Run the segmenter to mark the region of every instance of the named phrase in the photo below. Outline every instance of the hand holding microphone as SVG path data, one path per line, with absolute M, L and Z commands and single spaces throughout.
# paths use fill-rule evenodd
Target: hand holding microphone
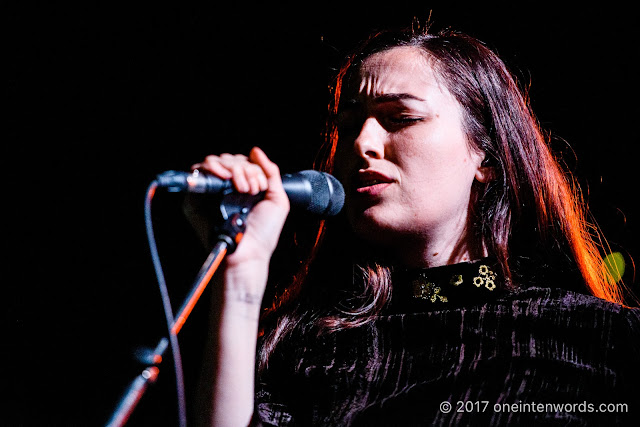
M 330 174 L 313 170 L 306 170 L 291 174 L 287 174 L 282 177 L 282 184 L 292 207 L 299 208 L 315 215 L 326 216 L 334 216 L 340 212 L 344 204 L 344 189 L 338 180 Z M 260 175 L 254 182 L 255 186 L 238 184 L 231 179 L 224 179 L 208 174 L 200 174 L 199 169 L 195 169 L 192 174 L 184 172 L 168 171 L 158 175 L 157 180 L 158 186 L 166 188 L 172 192 L 183 192 L 207 194 L 223 194 L 234 190 L 234 185 L 238 190 L 240 185 L 252 195 L 259 194 L 261 183 L 264 177 Z M 243 184 L 248 184 L 248 180 Z
M 238 269 L 244 274 L 250 272 L 253 268 L 247 268 L 246 264 L 259 265 L 261 269 L 267 266 L 278 241 L 290 208 L 290 202 L 284 190 L 278 166 L 269 160 L 265 153 L 261 149 L 254 147 L 248 156 L 240 155 L 223 154 L 219 156 L 207 156 L 205 160 L 192 166 L 192 170 L 197 169 L 208 174 L 214 179 L 218 179 L 226 186 L 231 185 L 237 193 L 256 195 L 261 192 L 265 192 L 262 200 L 254 206 L 247 220 L 247 227 L 242 239 L 235 252 L 225 257 L 227 270 L 231 267 L 246 267 Z M 185 180 L 189 173 L 171 177 L 171 182 L 162 179 L 162 175 L 158 177 L 159 186 L 166 186 L 170 189 L 177 189 L 173 185 Z M 182 190 L 189 191 L 190 187 Z M 199 174 L 204 178 L 206 174 Z
M 232 191 L 242 194 L 260 195 L 261 201 L 253 207 L 247 223 L 247 230 L 238 249 L 245 248 L 239 254 L 235 253 L 227 258 L 228 262 L 233 263 L 247 259 L 268 261 L 276 246 L 290 207 L 302 209 L 315 215 L 328 216 L 336 215 L 342 208 L 344 201 L 344 191 L 341 184 L 331 175 L 321 172 L 311 170 L 280 176 L 279 168 L 267 158 L 263 151 L 256 147 L 251 151 L 250 156 L 225 154 L 218 156 L 207 156 L 205 160 L 192 166 L 192 170 L 207 173 L 165 172 L 157 177 L 158 186 L 174 191 L 215 194 Z M 199 211 L 193 209 L 187 213 L 193 222 L 206 222 Z

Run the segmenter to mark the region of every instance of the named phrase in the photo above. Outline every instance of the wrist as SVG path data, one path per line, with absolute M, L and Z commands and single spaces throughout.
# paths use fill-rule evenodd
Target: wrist
M 225 307 L 230 308 L 237 312 L 246 314 L 258 318 L 267 281 L 269 266 L 268 262 L 252 261 L 237 266 L 229 265 L 225 266 L 224 273 L 222 295 Z
M 254 294 L 258 292 L 261 296 L 264 291 L 268 277 L 269 269 L 269 261 L 254 260 L 256 261 L 249 261 L 238 264 L 227 263 L 224 268 L 224 274 L 225 290 L 228 291 L 234 290 L 243 291 L 238 293 L 241 300 L 244 293 Z
M 251 325 L 256 328 L 260 320 L 261 312 L 261 299 L 258 303 L 248 302 L 241 298 L 237 298 L 236 296 L 227 296 L 221 308 L 221 315 L 229 319 L 235 319 L 234 321 L 239 325 L 241 324 L 246 326 Z

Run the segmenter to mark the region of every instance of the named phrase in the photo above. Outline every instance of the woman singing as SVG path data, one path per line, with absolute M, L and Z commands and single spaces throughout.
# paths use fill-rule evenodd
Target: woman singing
M 621 290 L 605 270 L 581 200 L 568 173 L 561 169 L 550 151 L 527 102 L 501 60 L 478 40 L 449 30 L 436 34 L 407 32 L 374 35 L 351 56 L 338 75 L 321 169 L 334 174 L 345 186 L 346 199 L 344 212 L 322 224 L 312 255 L 294 280 L 263 317 L 261 307 L 271 258 L 290 207 L 277 168 L 258 147 L 248 155 L 210 156 L 193 167 L 232 181 L 238 193 L 266 194 L 249 215 L 247 231 L 235 252 L 227 257 L 215 294 L 211 319 L 211 350 L 206 354 L 214 369 L 202 382 L 211 387 L 205 397 L 211 408 L 199 415 L 204 423 L 218 426 L 259 425 L 516 425 L 530 421 L 558 425 L 621 424 L 638 408 L 637 370 L 640 311 L 625 307 Z

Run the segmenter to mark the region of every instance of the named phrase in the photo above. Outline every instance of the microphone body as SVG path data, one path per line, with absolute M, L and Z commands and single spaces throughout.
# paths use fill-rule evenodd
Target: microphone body
M 330 174 L 313 170 L 306 170 L 300 172 L 282 175 L 282 180 L 284 189 L 293 208 L 301 208 L 313 214 L 323 216 L 334 216 L 340 212 L 344 204 L 344 190 L 340 182 Z M 219 194 L 233 191 L 233 186 L 231 180 L 224 180 L 205 173 L 198 174 L 176 171 L 167 171 L 157 176 L 156 181 L 159 187 L 167 188 L 170 192 L 187 192 L 209 194 Z

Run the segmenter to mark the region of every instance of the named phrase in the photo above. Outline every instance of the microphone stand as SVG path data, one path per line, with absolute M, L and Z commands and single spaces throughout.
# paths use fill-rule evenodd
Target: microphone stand
M 265 197 L 263 193 L 254 196 L 236 193 L 229 189 L 224 192 L 220 206 L 223 224 L 219 231 L 215 245 L 199 271 L 191 290 L 185 299 L 174 321 L 170 326 L 170 331 L 177 335 L 180 331 L 215 272 L 226 255 L 234 252 L 243 235 L 246 228 L 246 219 L 252 207 Z M 169 339 L 164 337 L 159 342 L 154 350 L 143 357 L 144 361 L 148 365 L 132 382 L 106 425 L 110 427 L 117 427 L 124 426 L 150 384 L 156 383 L 159 372 L 158 365 L 162 362 L 163 356 L 169 345 Z

